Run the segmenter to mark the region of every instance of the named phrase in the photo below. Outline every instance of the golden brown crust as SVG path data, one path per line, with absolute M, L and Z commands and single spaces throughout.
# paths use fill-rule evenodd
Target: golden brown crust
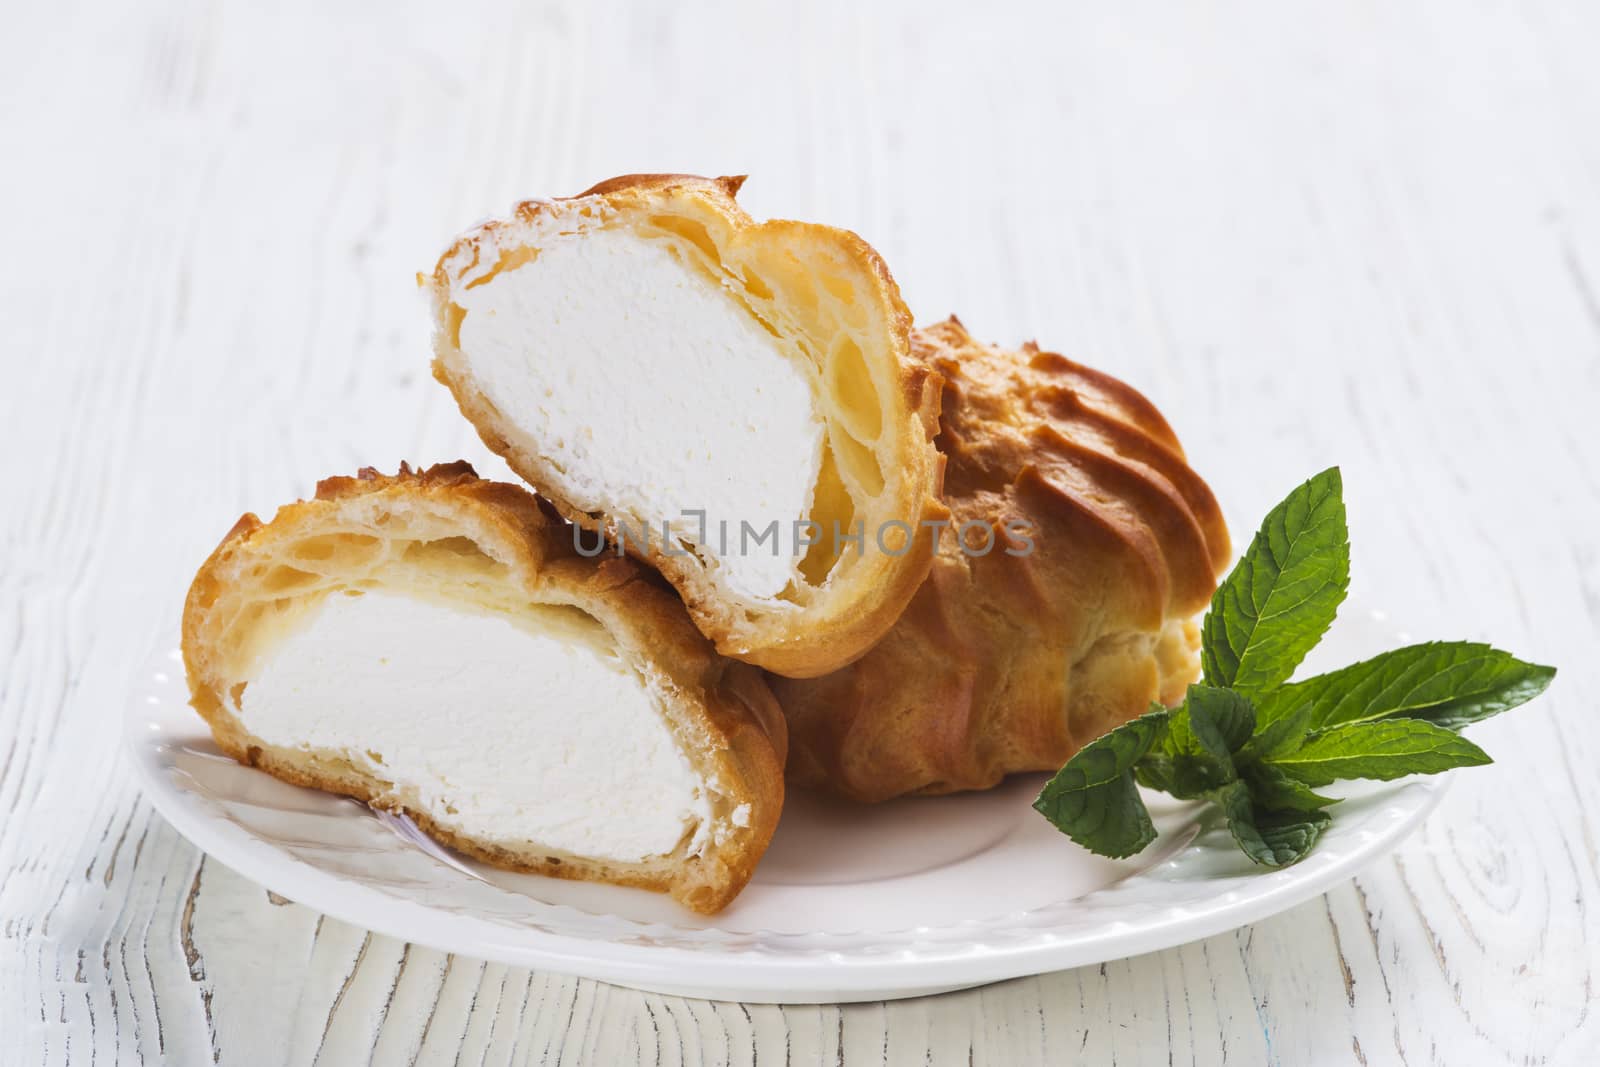
M 313 499 L 287 505 L 266 525 L 248 513 L 239 520 L 196 574 L 184 612 L 183 650 L 194 705 L 225 752 L 288 782 L 352 796 L 375 806 L 404 811 L 430 834 L 472 856 L 506 868 L 667 891 L 690 908 L 708 914 L 725 906 L 747 882 L 774 832 L 782 802 L 786 734 L 781 714 L 758 669 L 719 657 L 694 627 L 676 596 L 641 565 L 624 558 L 585 559 L 573 547 L 570 527 L 543 512 L 534 496 L 520 487 L 479 479 L 465 462 L 385 476 L 373 471 L 322 480 Z M 633 864 L 599 861 L 540 847 L 535 841 L 513 849 L 452 830 L 345 753 L 268 745 L 248 732 L 235 714 L 231 690 L 248 680 L 251 633 L 263 624 L 254 604 L 313 597 L 378 579 L 439 586 L 440 591 L 512 611 L 529 604 L 574 606 L 603 625 L 623 658 L 654 678 L 675 733 L 693 766 L 716 789 L 715 830 L 701 851 Z M 391 569 L 406 564 L 409 546 L 456 542 L 465 537 L 477 552 L 422 557 L 403 575 Z M 745 805 L 748 817 L 732 816 Z
M 914 334 L 915 355 L 945 380 L 938 446 L 947 458 L 944 495 L 955 529 L 945 531 L 931 573 L 894 629 L 865 656 L 840 671 L 812 680 L 772 679 L 791 726 L 790 779 L 872 802 L 915 791 L 935 793 L 991 787 L 1010 772 L 1056 769 L 1088 740 L 1145 710 L 1151 700 L 1175 700 L 1197 672 L 1197 629 L 1191 620 L 1206 605 L 1230 553 L 1227 531 L 1213 495 L 1188 466 L 1168 424 L 1145 398 L 1123 383 L 1031 345 L 1011 351 L 977 343 L 954 318 Z M 960 527 L 977 548 L 991 530 L 996 544 L 986 556 L 964 554 L 955 538 Z M 1005 532 L 1009 523 L 1026 530 L 1033 548 Z
M 544 233 L 596 225 L 655 225 L 660 217 L 689 221 L 679 248 L 722 272 L 738 299 L 770 307 L 817 307 L 820 288 L 812 273 L 845 275 L 875 343 L 862 353 L 883 381 L 869 389 L 884 409 L 877 441 L 853 443 L 870 459 L 852 459 L 841 420 L 829 420 L 833 496 L 819 487 L 818 499 L 845 494 L 854 507 L 841 525 L 847 532 L 860 519 L 870 532 L 895 519 L 916 531 L 910 546 L 898 556 L 879 551 L 846 552 L 820 584 L 802 582 L 788 603 L 740 598 L 696 557 L 627 539 L 627 548 L 659 570 L 682 596 L 696 623 L 723 654 L 793 677 L 815 676 L 840 667 L 872 646 L 893 624 L 927 574 L 935 551 L 934 523 L 947 516 L 938 496 L 944 461 L 931 442 L 937 426 L 939 379 L 929 366 L 909 357 L 910 316 L 884 261 L 859 235 L 829 227 L 779 219 L 757 224 L 733 199 L 744 178 L 651 174 L 607 179 L 576 197 L 522 202 L 508 219 L 487 222 L 459 238 L 441 257 L 431 276 L 418 276 L 432 295 L 436 321 L 434 376 L 447 386 L 488 447 L 499 454 L 569 521 L 615 539 L 617 514 L 575 504 L 563 487 L 564 474 L 539 454 L 512 414 L 503 413 L 485 396 L 458 345 L 464 312 L 452 294 L 480 283 L 504 267 L 522 262 Z M 873 479 L 851 469 L 858 463 L 872 463 L 885 486 L 875 497 L 861 488 Z M 661 516 L 624 516 L 620 518 L 658 528 Z M 829 530 L 820 502 L 812 517 Z

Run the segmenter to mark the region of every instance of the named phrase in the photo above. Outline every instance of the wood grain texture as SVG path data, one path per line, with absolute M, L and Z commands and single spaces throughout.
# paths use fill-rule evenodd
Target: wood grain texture
M 1571 2 L 1109 5 L 763 4 L 355 4 L 69 1 L 10 7 L 0 39 L 0 202 L 8 255 L 0 259 L 0 664 L 0 1063 L 1219 1063 L 1589 1064 L 1600 1044 L 1595 970 L 1600 966 L 1600 718 L 1600 434 L 1600 7 Z M 575 191 L 611 173 L 654 169 L 751 173 L 742 199 L 754 214 L 821 219 L 858 229 L 886 255 L 920 319 L 958 311 L 976 335 L 1008 344 L 1029 337 L 1128 378 L 1165 408 L 1233 516 L 1254 516 L 1310 471 L 1343 464 L 1355 537 L 1355 599 L 1386 606 L 1419 636 L 1489 639 L 1563 670 L 1541 704 L 1475 731 L 1498 763 L 1462 776 L 1435 817 L 1395 855 L 1318 900 L 1257 925 L 1172 951 L 915 1002 L 788 1009 L 675 1000 L 443 954 L 374 936 L 272 896 L 199 855 L 139 799 L 116 749 L 131 672 L 173 629 L 190 572 L 237 515 L 305 493 L 325 473 L 463 456 L 499 473 L 427 374 L 426 318 L 410 278 L 463 225 L 529 194 Z

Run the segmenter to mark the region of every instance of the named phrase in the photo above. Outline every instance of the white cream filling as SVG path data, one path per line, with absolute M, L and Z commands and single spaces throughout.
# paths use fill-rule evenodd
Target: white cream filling
M 239 713 L 246 728 L 273 746 L 336 750 L 371 774 L 414 792 L 421 807 L 443 826 L 499 844 L 528 843 L 604 860 L 635 862 L 673 852 L 687 834 L 702 842 L 712 823 L 708 791 L 677 745 L 645 681 L 605 649 L 557 628 L 543 634 L 496 614 L 386 593 L 334 594 L 264 656 L 244 690 Z
M 489 400 L 527 435 L 536 450 L 565 473 L 565 492 L 583 510 L 630 514 L 650 522 L 652 543 L 659 546 L 663 519 L 705 558 L 716 558 L 730 589 L 756 599 L 777 596 L 797 573 L 794 524 L 807 516 L 819 469 L 824 428 L 805 374 L 734 298 L 680 260 L 664 245 L 605 228 L 549 243 L 532 261 L 453 294 L 466 313 L 460 328 L 460 349 Z M 697 519 L 683 517 L 684 511 L 705 511 L 705 538 Z M 775 520 L 778 536 L 757 542 Z

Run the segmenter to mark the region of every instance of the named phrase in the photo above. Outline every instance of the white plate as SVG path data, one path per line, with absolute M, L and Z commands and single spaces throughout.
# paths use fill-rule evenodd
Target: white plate
M 188 704 L 181 663 L 175 650 L 152 664 L 126 721 L 126 746 L 152 803 L 180 832 L 219 861 L 275 892 L 343 920 L 435 948 L 671 994 L 751 1002 L 813 1003 L 892 999 L 1100 962 L 1181 944 L 1263 918 L 1320 894 L 1395 845 L 1436 806 L 1446 780 L 1433 777 L 1352 790 L 1312 855 L 1294 867 L 1271 872 L 1251 865 L 1220 826 L 1195 807 L 1148 795 L 1161 838 L 1143 854 L 1122 863 L 1090 855 L 1053 829 L 1029 807 L 1045 776 L 1022 776 L 989 793 L 908 799 L 866 808 L 791 794 L 778 833 L 752 884 L 717 917 L 697 917 L 657 894 L 497 871 L 444 850 L 402 821 L 344 799 L 287 785 L 223 757 Z M 1347 613 L 1318 655 L 1321 667 L 1339 665 L 1395 641 L 1376 616 Z

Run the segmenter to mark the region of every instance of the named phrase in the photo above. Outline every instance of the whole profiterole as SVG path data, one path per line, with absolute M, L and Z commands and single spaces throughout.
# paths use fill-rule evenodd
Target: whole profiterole
M 1010 773 L 1056 769 L 1088 741 L 1146 710 L 1151 701 L 1175 702 L 1199 672 L 1197 614 L 1206 607 L 1230 555 L 1229 536 L 1212 492 L 1187 464 L 1174 432 L 1152 404 L 1128 385 L 1033 345 L 1011 350 L 979 343 L 954 318 L 913 334 L 913 356 L 944 379 L 938 447 L 947 459 L 943 499 L 952 513 L 929 576 L 892 630 L 862 659 L 816 679 L 771 679 L 790 726 L 789 779 L 826 787 L 860 801 L 992 787 Z

